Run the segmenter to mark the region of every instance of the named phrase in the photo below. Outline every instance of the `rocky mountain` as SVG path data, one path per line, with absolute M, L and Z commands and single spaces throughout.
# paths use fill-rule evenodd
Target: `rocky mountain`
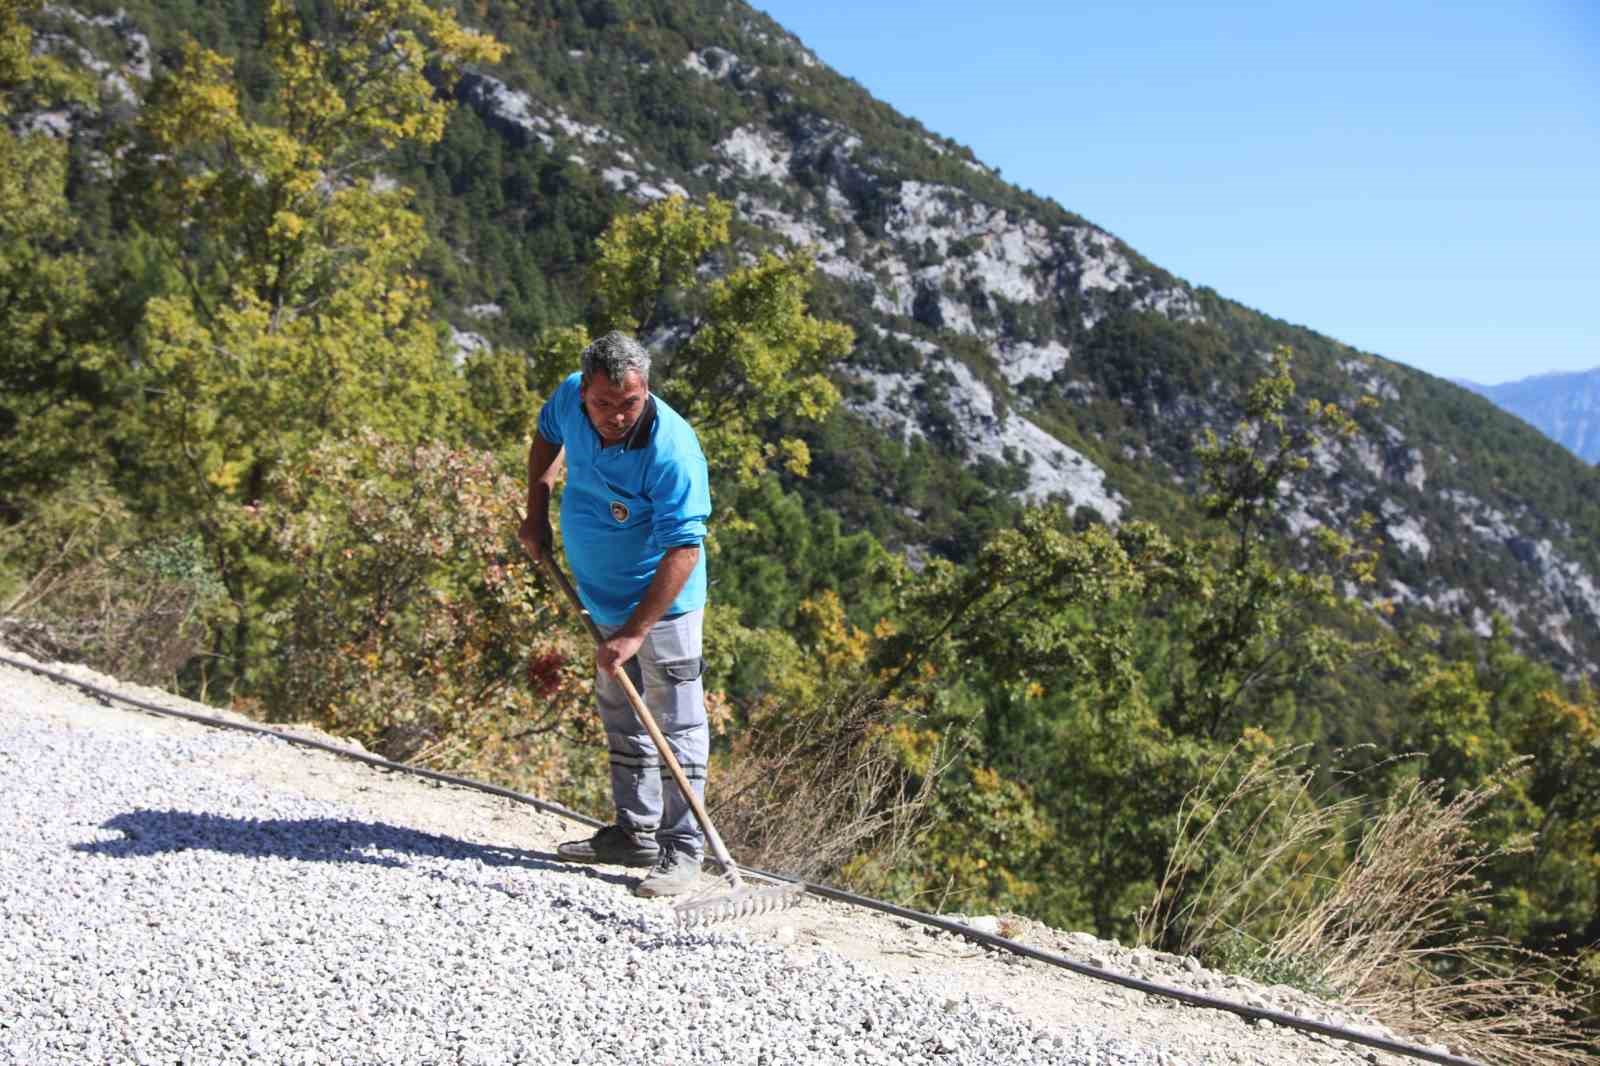
M 1403 610 L 1487 632 L 1494 614 L 1504 614 L 1525 645 L 1570 670 L 1595 671 L 1600 646 L 1600 474 L 1473 392 L 1240 305 L 1157 267 L 1104 228 L 1008 183 L 969 151 L 876 100 L 767 16 L 737 0 L 485 0 L 468 8 L 467 20 L 511 46 L 500 66 L 471 72 L 456 90 L 463 106 L 435 156 L 400 161 L 444 249 L 431 268 L 461 344 L 524 344 L 530 331 L 575 313 L 587 242 L 618 209 L 666 196 L 716 194 L 734 202 L 753 242 L 811 247 L 824 280 L 820 309 L 855 326 L 859 344 L 839 376 L 848 412 L 812 439 L 817 471 L 801 489 L 903 551 L 970 551 L 970 515 L 1052 499 L 1066 502 L 1082 520 L 1193 522 L 1194 435 L 1234 423 L 1243 389 L 1277 346 L 1292 346 L 1302 395 L 1345 404 L 1372 397 L 1358 442 L 1326 442 L 1311 480 L 1282 514 L 1285 533 L 1302 537 L 1319 524 L 1351 529 L 1363 514 L 1376 515 L 1384 552 L 1379 593 Z M 212 46 L 248 53 L 249 0 L 198 14 L 178 0 L 80 3 L 45 14 L 44 47 L 91 50 L 115 104 L 114 80 L 141 80 L 141 35 L 149 35 L 158 64 L 185 29 Z M 954 466 L 974 476 L 961 498 L 927 488 L 926 470 Z
M 1600 367 L 1586 372 L 1543 374 L 1503 384 L 1486 386 L 1463 381 L 1458 383 L 1486 397 L 1505 410 L 1524 420 L 1587 462 L 1600 464 Z

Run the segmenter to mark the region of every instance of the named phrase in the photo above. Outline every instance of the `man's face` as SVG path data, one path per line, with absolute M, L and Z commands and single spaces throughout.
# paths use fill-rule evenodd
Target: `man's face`
M 624 439 L 642 413 L 648 393 L 646 384 L 637 372 L 627 372 L 620 383 L 614 382 L 603 372 L 595 371 L 581 387 L 580 394 L 588 417 L 607 445 L 616 444 Z

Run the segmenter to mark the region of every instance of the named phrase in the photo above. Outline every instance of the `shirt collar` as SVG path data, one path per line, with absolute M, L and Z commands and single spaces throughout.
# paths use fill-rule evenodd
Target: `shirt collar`
M 621 442 L 624 451 L 641 450 L 649 445 L 656 416 L 656 401 L 653 393 L 647 395 L 644 407 L 640 415 Z M 602 450 L 610 446 L 590 421 L 590 427 L 598 439 Z

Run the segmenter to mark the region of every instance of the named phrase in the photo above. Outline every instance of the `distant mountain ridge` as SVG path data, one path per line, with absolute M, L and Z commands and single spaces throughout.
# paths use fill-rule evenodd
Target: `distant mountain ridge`
M 1503 409 L 1521 418 L 1587 462 L 1600 464 L 1600 367 L 1588 371 L 1548 373 L 1497 385 L 1481 385 L 1466 381 L 1457 383 L 1484 396 Z

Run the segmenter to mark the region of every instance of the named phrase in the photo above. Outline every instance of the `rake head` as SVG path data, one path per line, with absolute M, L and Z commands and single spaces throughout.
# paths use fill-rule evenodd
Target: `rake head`
M 673 907 L 681 925 L 695 926 L 740 919 L 782 910 L 797 904 L 805 893 L 805 885 L 799 882 L 756 887 L 743 884 L 711 892 L 682 901 Z M 724 877 L 723 886 L 732 884 Z

